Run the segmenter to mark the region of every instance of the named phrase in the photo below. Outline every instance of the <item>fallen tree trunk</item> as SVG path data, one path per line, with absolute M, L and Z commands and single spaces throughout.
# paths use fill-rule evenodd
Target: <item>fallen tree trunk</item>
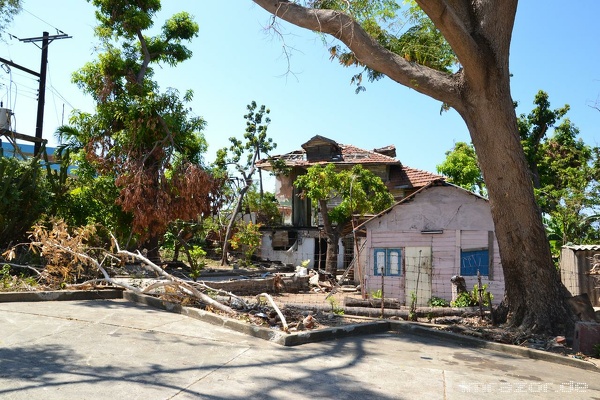
M 226 290 L 230 292 L 234 292 L 239 295 L 250 296 L 254 296 L 263 293 L 277 293 L 281 291 L 275 286 L 275 277 L 267 277 L 269 278 L 243 279 L 227 281 L 211 281 L 210 284 L 211 288 Z M 309 290 L 308 277 L 288 277 L 282 276 L 284 291 L 288 293 L 296 293 Z M 199 281 L 203 283 L 207 281 Z
M 366 307 L 381 308 L 382 299 L 359 299 L 346 297 L 344 303 L 346 307 Z M 402 307 L 398 299 L 384 299 L 384 308 L 398 309 Z

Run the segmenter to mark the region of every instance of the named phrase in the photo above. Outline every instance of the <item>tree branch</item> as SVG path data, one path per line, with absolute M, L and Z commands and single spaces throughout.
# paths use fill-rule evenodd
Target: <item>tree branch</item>
M 495 60 L 492 64 L 500 67 L 508 74 L 508 55 L 518 0 L 503 0 L 499 2 L 473 2 L 469 0 L 416 0 L 417 3 L 443 35 L 452 48 L 464 69 L 466 79 L 470 85 L 477 87 L 486 87 L 489 76 L 486 66 L 491 64 L 485 59 L 491 57 Z M 502 65 L 497 63 L 502 60 Z
M 135 253 L 124 250 L 120 250 L 116 241 L 113 239 L 117 248 L 117 254 L 128 256 L 140 261 L 147 267 L 161 276 L 167 279 L 168 283 L 160 283 L 162 286 L 167 285 L 176 286 L 186 291 L 190 294 L 198 298 L 207 304 L 228 314 L 234 314 L 234 310 L 227 306 L 215 301 L 205 294 L 200 292 L 189 283 L 181 279 L 175 277 L 169 274 L 160 267 L 145 257 L 140 252 Z
M 138 39 L 140 43 L 141 49 L 143 56 L 143 61 L 140 66 L 140 70 L 136 77 L 136 81 L 138 85 L 142 85 L 148 66 L 151 60 L 151 56 L 148 49 L 146 41 L 140 29 L 137 32 Z
M 11 267 L 18 268 L 22 268 L 31 270 L 35 272 L 38 276 L 41 274 L 40 271 L 35 268 L 28 265 L 23 265 L 11 263 L 4 262 L 0 262 L 0 265 L 7 265 Z
M 288 325 L 284 316 L 270 295 L 266 293 L 262 293 L 256 296 L 258 298 L 265 297 L 270 303 L 275 310 L 279 317 L 282 323 L 282 328 L 284 332 L 289 333 L 289 329 Z
M 485 65 L 483 58 L 483 50 L 473 38 L 471 29 L 468 29 L 468 21 L 461 20 L 454 8 L 450 6 L 446 0 L 415 0 L 421 8 L 429 17 L 445 38 L 454 51 L 459 61 L 464 68 L 466 78 L 473 84 L 474 82 L 477 86 L 484 85 L 485 72 L 481 70 Z M 464 4 L 465 0 L 460 1 L 454 1 L 455 4 Z M 464 7 L 463 9 L 463 18 L 466 18 Z
M 372 69 L 384 74 L 399 83 L 438 100 L 454 106 L 459 105 L 459 93 L 455 80 L 451 75 L 408 61 L 402 57 L 384 48 L 363 30 L 361 26 L 348 15 L 336 11 L 307 8 L 288 1 L 278 0 L 252 0 L 258 5 L 275 16 L 300 27 L 328 34 L 342 41 L 355 55 L 358 61 Z

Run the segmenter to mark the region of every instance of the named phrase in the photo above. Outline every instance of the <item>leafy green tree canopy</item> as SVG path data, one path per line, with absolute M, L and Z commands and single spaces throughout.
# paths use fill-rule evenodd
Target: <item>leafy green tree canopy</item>
M 351 219 L 353 215 L 362 215 L 379 212 L 390 206 L 393 202 L 393 198 L 380 178 L 360 165 L 356 165 L 350 170 L 337 171 L 333 162 L 324 166 L 315 165 L 308 168 L 306 174 L 301 175 L 294 181 L 294 186 L 302 190 L 301 195 L 309 198 L 314 208 L 318 208 L 323 224 L 323 229 L 327 239 L 326 268 L 327 272 L 333 272 L 337 266 L 338 240 L 342 230 Z
M 361 215 L 377 213 L 390 206 L 393 202 L 393 198 L 380 178 L 360 165 L 355 165 L 351 170 L 336 171 L 336 166 L 331 163 L 324 166 L 316 165 L 307 169 L 307 173 L 298 177 L 294 183 L 295 186 L 302 190 L 303 195 L 309 198 L 315 208 L 320 206 L 320 202 L 324 201 L 329 204 L 327 211 L 330 220 L 333 224 L 342 225 L 350 220 L 351 216 L 355 214 Z M 330 202 L 335 199 L 340 199 L 339 204 L 332 206 Z
M 96 14 L 99 23 L 95 31 L 103 46 L 97 60 L 88 63 L 73 75 L 73 81 L 86 93 L 91 95 L 97 103 L 95 114 L 76 112 L 71 121 L 77 132 L 76 141 L 82 145 L 86 160 L 98 173 L 113 177 L 120 191 L 118 201 L 122 209 L 133 214 L 133 231 L 142 238 L 156 239 L 164 233 L 169 222 L 176 219 L 189 219 L 210 212 L 210 193 L 217 184 L 204 169 L 201 164 L 207 145 L 202 133 L 205 123 L 201 117 L 193 116 L 186 104 L 192 100 L 193 94 L 190 90 L 181 96 L 177 89 L 171 88 L 161 91 L 157 82 L 153 80 L 153 66 L 163 64 L 174 66 L 190 58 L 191 53 L 184 43 L 197 36 L 198 26 L 188 13 L 182 12 L 174 15 L 165 22 L 156 35 L 149 34 L 160 6 L 159 0 L 142 0 L 134 2 L 119 0 L 92 0 L 97 9 Z
M 485 184 L 477 161 L 477 157 L 473 146 L 464 142 L 457 142 L 452 150 L 445 152 L 446 158 L 443 163 L 437 166 L 437 171 L 442 174 L 448 177 L 450 182 L 466 189 L 484 196 L 486 195 Z

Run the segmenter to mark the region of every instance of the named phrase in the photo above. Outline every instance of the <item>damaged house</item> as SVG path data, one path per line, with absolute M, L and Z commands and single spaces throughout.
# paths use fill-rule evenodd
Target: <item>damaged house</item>
M 305 173 L 309 167 L 319 164 L 334 164 L 339 170 L 350 169 L 357 164 L 379 176 L 397 201 L 406 197 L 434 180 L 443 179 L 441 176 L 404 166 L 396 158 L 396 151 L 394 145 L 372 150 L 364 150 L 351 145 L 345 145 L 328 138 L 316 135 L 303 145 L 301 149 L 258 162 L 257 166 L 263 170 L 273 171 L 271 160 L 276 160 L 284 163 L 289 173 L 283 174 L 276 174 L 275 193 L 283 219 L 282 226 L 262 227 L 263 237 L 260 254 L 261 258 L 293 265 L 299 265 L 306 260 L 310 260 L 308 267 L 317 267 L 324 268 L 327 242 L 319 227 L 319 213 L 312 209 L 310 199 L 300 197 L 298 191 L 293 184 L 297 177 Z M 337 269 L 346 269 L 354 257 L 354 242 L 352 234 L 340 240 Z
M 483 284 L 487 286 L 487 291 L 493 295 L 493 303 L 497 304 L 502 300 L 504 292 L 504 279 L 494 227 L 488 200 L 464 189 L 441 180 L 432 182 L 401 200 L 391 207 L 357 227 L 363 234 L 361 239 L 365 244 L 359 260 L 361 282 L 367 295 L 380 291 L 388 298 L 398 299 L 400 304 L 409 305 L 416 299 L 416 306 L 427 306 L 430 299 L 438 298 L 450 301 L 456 296 L 456 288 L 452 283 L 452 277 L 463 276 L 466 290 L 471 291 L 478 280 L 478 271 Z

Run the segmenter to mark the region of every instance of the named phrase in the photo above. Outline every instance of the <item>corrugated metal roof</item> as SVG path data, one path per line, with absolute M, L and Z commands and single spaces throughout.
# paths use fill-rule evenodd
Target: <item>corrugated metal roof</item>
M 573 250 L 578 251 L 600 251 L 600 244 L 596 244 L 598 245 L 566 245 L 561 247 L 571 249 Z

